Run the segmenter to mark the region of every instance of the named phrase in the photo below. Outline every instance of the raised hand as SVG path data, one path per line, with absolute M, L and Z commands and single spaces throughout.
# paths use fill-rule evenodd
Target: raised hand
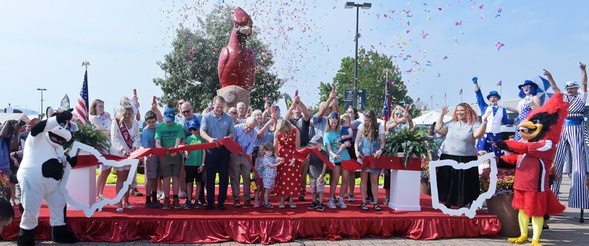
M 586 68 L 586 64 L 585 64 L 581 62 L 580 63 L 580 68 L 583 70 L 587 69 Z
M 448 112 L 448 107 L 450 106 L 446 105 L 443 105 L 442 108 L 441 115 L 446 115 Z
M 544 73 L 542 74 L 550 78 L 552 77 L 551 73 L 545 69 L 543 69 Z

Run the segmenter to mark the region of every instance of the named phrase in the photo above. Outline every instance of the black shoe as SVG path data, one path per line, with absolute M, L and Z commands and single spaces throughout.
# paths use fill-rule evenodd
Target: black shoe
M 214 204 L 210 204 L 206 206 L 206 210 L 210 210 L 214 209 Z
M 324 211 L 324 206 L 321 202 L 317 207 L 317 211 Z
M 377 211 L 381 211 L 382 209 L 378 203 L 375 203 L 374 206 L 374 210 Z
M 299 201 L 305 201 L 305 196 L 304 195 L 300 195 L 298 198 Z
M 35 245 L 34 236 L 34 229 L 30 230 L 26 230 L 21 228 L 20 229 L 17 240 L 17 245 L 20 246 L 33 246 Z
M 548 225 L 544 226 L 543 225 L 542 231 L 551 231 Z
M 315 209 L 319 206 L 314 202 L 313 201 L 309 207 L 307 208 L 311 210 L 314 209 Z
M 225 210 L 226 209 L 224 205 L 225 204 L 218 204 L 218 209 L 221 210 Z
M 361 203 L 360 209 L 361 208 L 363 210 L 368 210 L 369 209 L 366 203 Z
M 54 242 L 65 243 L 75 243 L 79 242 L 78 238 L 77 237 L 73 232 L 68 229 L 66 225 L 62 225 L 64 226 L 56 226 L 52 227 L 52 239 Z

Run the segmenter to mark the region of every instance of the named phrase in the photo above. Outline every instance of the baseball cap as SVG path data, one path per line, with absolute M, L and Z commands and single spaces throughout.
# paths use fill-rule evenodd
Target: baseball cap
M 175 121 L 175 113 L 174 109 L 170 108 L 166 108 L 164 112 L 164 120 L 167 121 Z
M 565 89 L 574 88 L 579 88 L 580 86 L 578 82 L 574 81 L 569 81 L 565 83 Z
M 189 129 L 193 129 L 191 128 L 198 129 L 200 127 L 200 123 L 198 119 L 196 118 L 192 119 L 189 123 Z
M 316 136 L 313 136 L 311 140 L 308 142 L 312 144 L 323 143 L 323 137 L 319 135 L 314 135 Z

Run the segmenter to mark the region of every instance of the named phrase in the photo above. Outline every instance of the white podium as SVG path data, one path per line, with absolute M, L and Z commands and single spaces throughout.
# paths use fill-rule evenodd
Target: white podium
M 391 170 L 391 179 L 390 196 L 389 207 L 395 210 L 400 211 L 421 211 L 420 202 L 420 182 L 421 176 L 420 171 L 396 170 Z
M 92 204 L 96 203 L 96 166 L 85 167 L 72 169 L 67 182 L 66 187 L 68 191 L 70 196 L 76 201 L 82 204 L 86 204 L 90 207 Z M 67 210 L 82 210 L 68 203 Z

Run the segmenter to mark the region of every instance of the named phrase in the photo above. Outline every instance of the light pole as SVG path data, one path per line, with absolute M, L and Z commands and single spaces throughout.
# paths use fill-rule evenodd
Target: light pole
M 43 92 L 47 90 L 46 88 L 37 88 L 37 90 L 41 92 L 41 109 L 39 113 L 40 113 L 40 119 L 42 115 L 43 117 Z
M 357 74 L 358 68 L 358 40 L 360 36 L 359 31 L 359 9 L 360 7 L 364 9 L 370 9 L 372 4 L 370 3 L 361 3 L 363 4 L 352 2 L 346 2 L 345 7 L 346 8 L 351 8 L 356 7 L 357 11 L 356 20 L 356 34 L 354 39 L 355 41 L 355 63 L 354 78 L 353 99 L 353 107 L 357 109 L 357 96 L 358 90 L 357 86 L 358 82 L 358 78 Z

